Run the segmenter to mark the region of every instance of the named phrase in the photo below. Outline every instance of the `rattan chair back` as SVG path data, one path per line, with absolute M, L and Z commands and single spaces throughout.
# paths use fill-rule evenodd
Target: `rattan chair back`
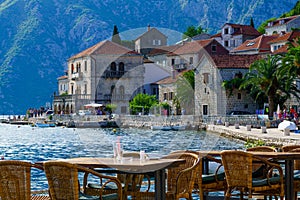
M 228 187 L 232 188 L 236 187 L 241 188 L 252 188 L 252 160 L 253 156 L 252 155 L 242 151 L 223 151 L 221 154 L 222 162 L 224 167 L 227 185 Z
M 300 150 L 300 145 L 285 145 L 287 146 L 283 146 L 282 149 L 283 152 L 299 152 Z M 299 160 L 295 160 L 294 163 L 294 169 L 296 170 L 300 170 L 300 162 Z
M 263 152 L 274 152 L 278 151 L 274 148 L 269 146 L 257 146 L 255 147 L 247 148 L 246 151 L 250 151 Z
M 30 173 L 32 164 L 28 162 L 23 161 L 1 160 L 0 163 L 0 192 L 1 200 L 5 200 L 20 199 L 28 200 L 31 198 L 30 181 Z
M 79 199 L 79 191 L 78 174 L 78 170 L 76 166 L 76 165 L 70 163 L 54 161 L 49 161 L 44 163 L 44 168 L 45 172 L 48 182 L 50 195 L 52 200 L 60 200 L 62 199 L 75 200 Z
M 186 162 L 182 164 L 177 167 L 171 168 L 167 170 L 167 191 L 172 193 L 189 195 L 187 194 L 191 194 L 194 187 L 194 185 L 197 173 L 199 169 L 200 163 L 200 161 L 199 156 L 193 153 L 179 152 L 181 153 L 172 153 L 162 158 L 171 159 L 184 159 Z M 182 176 L 179 177 L 180 173 Z M 185 173 L 181 172 L 185 171 Z

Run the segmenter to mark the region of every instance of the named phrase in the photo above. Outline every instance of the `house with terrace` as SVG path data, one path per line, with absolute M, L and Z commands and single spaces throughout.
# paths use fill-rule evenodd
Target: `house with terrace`
M 265 32 L 267 35 L 278 34 L 283 33 L 290 32 L 294 29 L 300 28 L 300 15 L 296 15 L 294 16 L 293 16 L 282 18 L 277 19 L 273 21 L 269 22 L 265 28 Z
M 68 66 L 67 79 L 68 87 L 67 94 L 55 96 L 53 104 L 55 113 L 65 112 L 65 114 L 74 113 L 80 109 L 84 109 L 84 104 L 97 103 L 105 105 L 112 103 L 117 105 L 116 113 L 129 113 L 129 102 L 137 93 L 141 93 L 144 82 L 144 76 L 145 70 L 143 64 L 143 56 L 140 54 L 132 50 L 110 41 L 106 40 L 98 43 L 95 45 L 73 56 L 68 59 Z
M 239 46 L 244 42 L 247 40 L 253 39 L 261 35 L 255 28 L 249 25 L 234 24 L 230 23 L 225 23 L 221 29 L 221 32 L 217 34 L 212 36 L 212 38 L 214 38 L 221 44 L 229 51 Z

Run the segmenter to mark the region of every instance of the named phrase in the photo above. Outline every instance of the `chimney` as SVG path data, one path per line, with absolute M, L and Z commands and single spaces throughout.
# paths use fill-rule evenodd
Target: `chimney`
M 148 24 L 148 31 L 150 31 L 150 24 Z

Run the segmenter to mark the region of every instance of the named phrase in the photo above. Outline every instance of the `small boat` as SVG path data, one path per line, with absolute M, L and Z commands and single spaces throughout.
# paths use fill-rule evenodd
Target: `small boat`
M 159 126 L 151 126 L 151 130 L 156 130 L 171 131 L 171 130 L 176 131 L 185 130 L 186 126 L 184 125 L 165 125 L 161 126 L 157 125 Z
M 35 127 L 44 128 L 51 127 L 55 127 L 55 124 L 41 123 L 35 123 L 34 125 Z

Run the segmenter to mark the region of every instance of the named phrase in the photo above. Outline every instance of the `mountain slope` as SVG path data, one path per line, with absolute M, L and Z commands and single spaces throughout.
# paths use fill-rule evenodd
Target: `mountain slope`
M 66 68 L 66 60 L 73 55 L 94 44 L 111 36 L 114 25 L 118 25 L 119 32 L 147 26 L 149 24 L 154 27 L 160 27 L 180 32 L 184 32 L 189 25 L 200 25 L 215 34 L 225 22 L 250 24 L 250 17 L 253 17 L 256 26 L 267 19 L 279 16 L 283 13 L 289 11 L 295 4 L 297 0 L 167 0 L 150 0 L 146 1 L 134 0 L 101 0 L 60 0 L 46 0 L 42 1 L 34 0 L 0 0 L 0 110 L 1 114 L 25 113 L 26 109 L 30 107 L 38 107 L 51 100 L 52 93 L 57 90 L 57 77 L 63 75 Z

